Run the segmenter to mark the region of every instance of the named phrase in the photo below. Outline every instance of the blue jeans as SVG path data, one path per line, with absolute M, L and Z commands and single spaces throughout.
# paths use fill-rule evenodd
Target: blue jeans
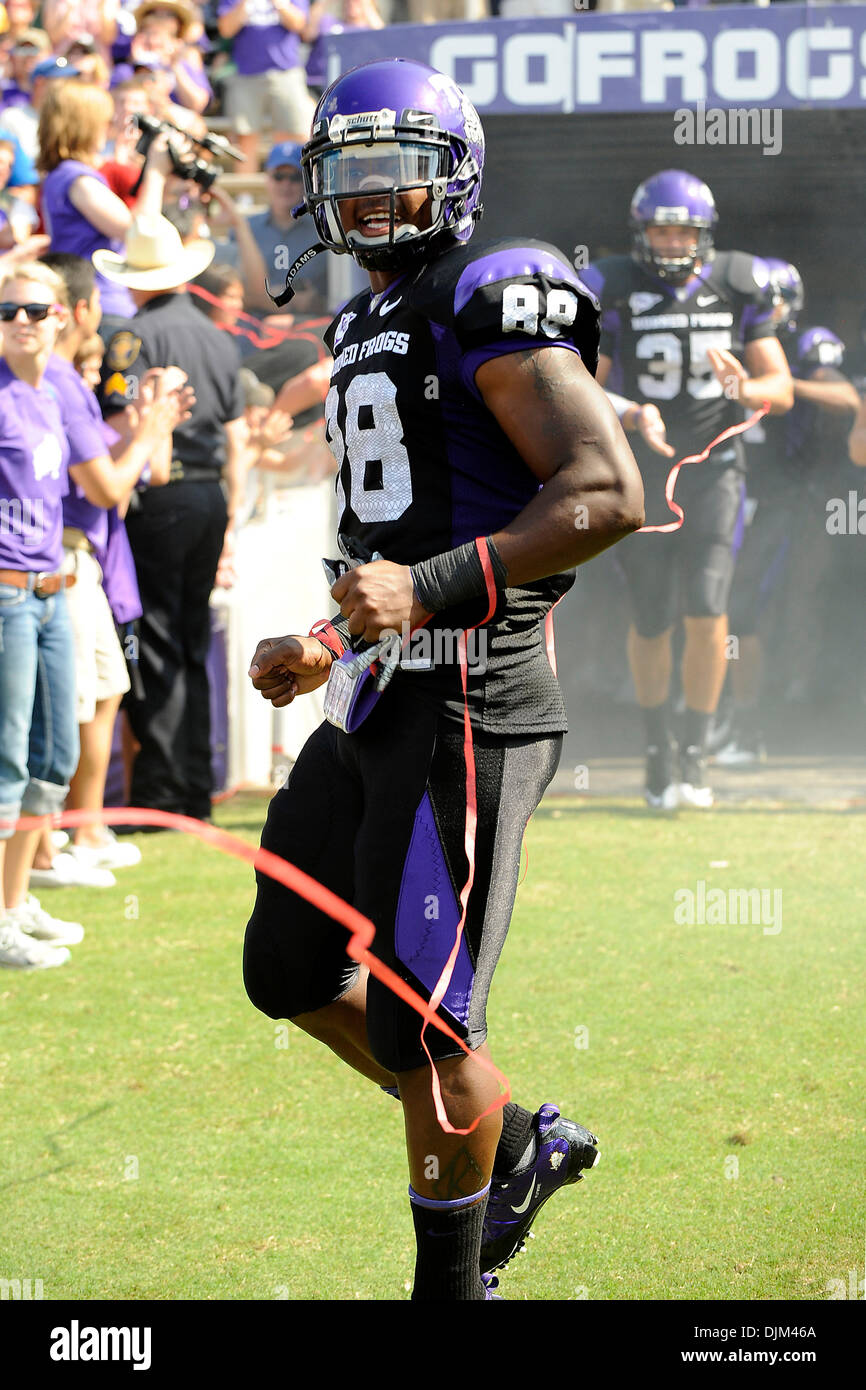
M 18 815 L 52 814 L 61 810 L 80 754 L 76 718 L 74 648 L 64 589 L 47 598 L 38 598 L 31 592 L 0 583 L 0 839 L 10 838 Z

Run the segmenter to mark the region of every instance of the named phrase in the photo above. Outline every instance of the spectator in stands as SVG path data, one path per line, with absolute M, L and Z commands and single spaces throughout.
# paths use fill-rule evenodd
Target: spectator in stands
M 101 812 L 114 726 L 122 695 L 131 687 L 125 659 L 111 611 L 118 598 L 132 600 L 135 616 L 142 614 L 129 542 L 125 545 L 126 567 L 123 573 L 109 563 L 111 543 L 124 528 L 116 506 L 110 509 L 94 505 L 74 481 L 63 500 L 63 542 L 67 571 L 77 578 L 66 599 L 75 645 L 75 684 L 81 753 L 71 784 L 67 809 Z M 113 452 L 113 464 L 106 456 L 105 467 L 132 473 L 127 465 L 137 460 L 139 473 L 147 466 L 149 487 L 168 482 L 171 457 L 171 426 L 179 419 L 179 409 L 167 423 L 164 408 L 129 409 L 129 443 L 104 423 L 93 391 L 84 384 L 73 363 L 81 345 L 94 335 L 102 314 L 93 264 L 77 256 L 60 253 L 45 258 L 65 282 L 70 305 L 69 319 L 58 337 L 48 379 L 71 397 L 104 436 L 104 450 Z M 113 886 L 111 870 L 139 862 L 141 854 L 133 845 L 119 845 L 105 826 L 98 822 L 74 828 L 70 849 L 55 857 L 50 841 L 35 858 L 31 884 L 37 888 L 74 883 Z M 136 478 L 130 478 L 130 487 L 119 503 L 124 511 Z M 146 383 L 148 393 L 155 384 L 153 373 Z M 164 373 L 159 379 L 160 389 L 167 384 Z
M 235 345 L 192 308 L 185 286 L 212 261 L 213 244 L 203 241 L 182 244 L 177 230 L 163 217 L 137 219 L 129 236 L 125 256 L 105 250 L 94 253 L 96 270 L 130 288 L 139 307 L 130 324 L 109 342 L 103 369 L 103 395 L 107 421 L 112 427 L 127 398 L 113 383 L 121 372 L 121 387 L 153 366 L 177 365 L 187 373 L 197 399 L 191 418 L 174 433 L 172 476 L 167 487 L 144 491 L 126 517 L 142 599 L 139 664 L 145 695 L 128 703 L 128 718 L 141 747 L 133 771 L 131 796 L 134 805 L 184 813 L 202 819 L 210 819 L 212 780 L 209 739 L 209 702 L 206 663 L 209 641 L 209 598 L 221 554 L 230 554 L 235 511 L 242 485 L 241 456 L 246 430 L 238 378 L 239 358 Z
M 73 358 L 73 365 L 88 387 L 95 392 L 99 386 L 104 355 L 105 345 L 97 331 L 90 336 L 86 337 L 79 345 Z
M 36 17 L 39 7 L 35 0 L 7 0 L 5 7 L 7 23 L 5 31 L 0 38 L 0 59 L 5 57 L 24 32 L 33 30 L 36 26 Z
M 3 124 L 6 112 L 0 119 L 0 137 L 9 141 L 14 145 L 15 156 L 7 185 L 7 193 L 12 194 L 26 201 L 34 208 L 39 184 L 39 177 L 35 164 L 35 159 L 30 157 L 23 149 L 17 135 Z
M 79 76 L 84 82 L 101 87 L 104 91 L 108 91 L 111 83 L 111 68 L 109 63 L 98 49 L 91 37 L 86 37 L 72 45 L 68 51 L 68 60 L 77 70 Z
M 194 136 L 206 133 L 206 123 L 198 112 L 180 104 L 172 98 L 175 82 L 173 69 L 151 55 L 143 55 L 134 61 L 131 68 L 124 64 L 120 70 L 140 81 L 147 93 L 153 115 L 159 119 L 167 121 Z
M 31 204 L 23 201 L 9 188 L 10 177 L 15 164 L 16 147 L 12 138 L 4 138 L 0 133 L 0 250 L 7 250 L 30 235 L 37 220 L 35 212 Z
M 23 30 L 9 47 L 6 74 L 2 83 L 2 104 L 4 108 L 30 105 L 33 67 L 49 52 L 50 44 L 44 30 L 34 29 Z
M 258 169 L 257 151 L 259 135 L 269 124 L 275 141 L 305 141 L 308 137 L 315 104 L 307 90 L 304 70 L 300 65 L 300 40 L 308 20 L 309 0 L 233 0 L 218 0 L 218 29 L 223 37 L 233 40 L 232 52 L 237 70 L 236 75 L 226 80 L 226 113 L 232 121 L 237 143 L 246 156 L 242 172 L 251 173 Z
M 142 470 L 140 457 L 118 467 L 104 459 L 104 437 L 96 425 L 75 408 L 75 399 L 57 379 L 46 383 L 56 342 L 70 315 L 64 280 L 46 266 L 29 262 L 0 274 L 0 496 L 6 503 L 6 525 L 0 528 L 0 606 L 3 641 L 0 648 L 0 848 L 5 910 L 0 907 L 0 964 L 22 969 L 61 965 L 69 958 L 66 946 L 82 940 L 82 925 L 52 919 L 26 889 L 40 830 L 12 830 L 20 814 L 51 814 L 61 810 L 78 757 L 73 647 L 65 596 L 75 577 L 62 573 L 62 502 L 69 480 L 80 483 L 89 501 L 100 507 L 113 506 Z M 161 407 L 158 427 L 171 429 L 179 414 Z
M 267 293 L 265 277 L 273 290 L 284 288 L 286 272 L 295 260 L 316 239 L 308 220 L 299 223 L 292 218 L 292 209 L 303 197 L 300 146 L 288 141 L 273 146 L 265 165 L 268 208 L 248 218 L 249 229 L 258 247 L 266 275 L 247 275 L 235 226 L 227 244 L 217 248 L 216 260 L 235 265 L 239 262 L 244 284 L 246 307 L 253 312 L 272 312 L 274 306 Z M 298 277 L 290 311 L 297 315 L 315 315 L 327 312 L 328 295 L 327 288 L 328 266 L 332 253 L 323 251 Z
M 103 58 L 109 62 L 111 47 L 117 35 L 117 18 L 121 0 L 42 0 L 41 21 L 49 36 L 52 47 L 56 52 L 65 53 L 72 43 L 84 35 L 93 37 Z
M 46 95 L 53 81 L 76 78 L 81 74 L 66 58 L 56 58 L 49 55 L 36 62 L 30 72 L 29 101 L 4 109 L 1 120 L 4 132 L 13 134 L 18 141 L 26 158 L 32 165 L 32 179 L 34 185 L 39 182 L 34 163 L 38 157 L 38 127 L 39 115 Z M 22 184 L 31 178 L 31 170 L 28 166 L 14 182 Z
M 193 301 L 217 327 L 231 329 L 237 324 L 238 314 L 244 310 L 244 293 L 242 280 L 233 267 L 223 264 L 209 266 L 193 283 Z
M 132 212 L 111 190 L 98 168 L 113 114 L 112 98 L 100 88 L 77 82 L 52 83 L 41 112 L 39 127 L 40 149 L 39 169 L 45 174 L 42 192 L 43 218 L 51 240 L 51 250 L 69 252 L 88 258 L 98 249 L 122 250 L 124 238 L 132 222 Z M 166 177 L 172 171 L 164 135 L 159 135 L 150 148 L 135 209 L 139 213 L 160 213 Z M 105 316 L 129 317 L 135 312 L 134 303 L 122 286 L 98 278 Z
M 132 63 L 143 57 L 155 58 L 172 73 L 174 80 L 170 95 L 174 102 L 201 114 L 209 104 L 212 94 L 199 49 L 189 42 L 189 35 L 196 21 L 194 7 L 183 0 L 145 0 L 136 11 L 137 32 L 131 44 L 130 55 Z
M 328 10 L 330 0 L 313 0 L 307 24 L 301 37 L 311 46 L 306 66 L 307 85 L 311 94 L 317 99 L 327 84 L 327 65 L 325 41 L 330 34 L 340 33 L 352 28 L 371 29 L 382 29 L 385 23 L 377 7 L 376 0 L 342 0 L 341 15 L 339 20 Z
M 135 121 L 135 116 L 151 114 L 151 105 L 145 85 L 135 78 L 131 78 L 116 85 L 111 92 L 114 108 L 106 149 L 108 155 L 99 168 L 114 193 L 131 209 L 135 204 L 139 192 L 133 191 L 141 173 L 144 161 L 136 149 L 141 133 Z

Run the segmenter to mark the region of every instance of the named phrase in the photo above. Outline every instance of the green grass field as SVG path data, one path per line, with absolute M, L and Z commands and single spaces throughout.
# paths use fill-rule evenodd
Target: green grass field
M 601 1135 L 602 1164 L 544 1208 L 529 1253 L 513 1261 L 500 1290 L 510 1299 L 827 1299 L 828 1281 L 862 1277 L 865 1233 L 863 818 L 852 815 L 746 809 L 651 819 L 634 802 L 603 805 L 549 799 L 528 828 L 528 866 L 490 1004 L 490 1041 L 517 1099 L 533 1108 L 548 1098 Z M 0 974 L 0 1210 L 0 1277 L 42 1279 L 45 1299 L 405 1299 L 413 1263 L 400 1107 L 296 1030 L 284 1030 L 252 1009 L 241 981 L 241 943 L 252 896 L 250 868 L 182 835 L 140 836 L 145 863 L 120 875 L 113 891 L 42 894 L 50 911 L 85 921 L 87 937 L 60 971 Z M 781 890 L 783 926 L 679 924 L 673 895 L 702 881 L 712 888 Z M 217 812 L 220 825 L 256 843 L 267 803 L 251 797 L 228 801 Z

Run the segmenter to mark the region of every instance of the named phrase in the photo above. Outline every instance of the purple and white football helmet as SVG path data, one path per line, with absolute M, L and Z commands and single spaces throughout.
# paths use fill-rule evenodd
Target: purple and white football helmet
M 435 239 L 468 241 L 482 212 L 480 195 L 485 146 L 482 126 L 474 106 L 451 78 L 413 60 L 389 59 L 368 62 L 341 75 L 321 96 L 313 118 L 311 139 L 303 149 L 305 200 L 322 243 L 334 252 L 351 254 L 362 267 L 372 270 L 401 268 L 417 255 L 428 255 Z M 387 227 L 372 235 L 343 231 L 339 202 L 374 191 L 388 192 L 391 200 Z M 399 194 L 426 188 L 431 200 L 429 229 L 396 222 L 396 200 Z
M 845 346 L 842 340 L 831 330 L 825 327 L 813 326 L 804 331 L 796 340 L 796 360 L 798 366 L 831 366 L 840 370 L 844 361 Z
M 633 257 L 646 269 L 660 278 L 675 284 L 682 284 L 691 276 L 698 261 L 705 262 L 713 255 L 713 230 L 718 219 L 714 198 L 708 186 L 700 179 L 686 171 L 670 169 L 655 174 L 640 184 L 633 195 L 630 208 L 630 224 L 633 234 Z M 697 247 L 694 254 L 672 258 L 653 251 L 646 233 L 648 227 L 654 225 L 675 225 L 698 229 Z
M 770 285 L 774 302 L 780 310 L 779 323 L 791 329 L 796 327 L 796 315 L 802 311 L 804 304 L 804 291 L 802 279 L 796 267 L 792 264 L 775 258 L 762 257 L 769 272 Z

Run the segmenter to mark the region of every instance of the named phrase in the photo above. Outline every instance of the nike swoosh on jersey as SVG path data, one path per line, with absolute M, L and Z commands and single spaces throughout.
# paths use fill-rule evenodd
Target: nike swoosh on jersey
M 402 296 L 399 296 L 396 300 L 392 301 L 385 300 L 379 307 L 379 315 L 383 316 L 392 309 L 396 307 L 402 300 Z
M 710 304 L 718 302 L 718 296 L 713 295 L 709 296 L 697 296 L 696 303 L 698 307 L 705 307 Z
M 533 1196 L 537 1179 L 537 1175 L 534 1174 L 528 1195 L 524 1201 L 520 1206 L 512 1206 L 511 1209 L 516 1214 L 523 1214 L 528 1208 Z

